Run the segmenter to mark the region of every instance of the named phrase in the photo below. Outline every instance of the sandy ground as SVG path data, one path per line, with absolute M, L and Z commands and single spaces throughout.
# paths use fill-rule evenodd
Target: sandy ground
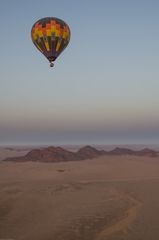
M 60 163 L 26 163 L 0 162 L 0 239 L 25 240 L 31 239 L 38 240 L 129 240 L 142 240 L 159 239 L 159 230 L 158 226 L 159 218 L 159 158 L 149 158 L 124 156 L 122 157 L 101 157 L 97 159 L 74 162 Z

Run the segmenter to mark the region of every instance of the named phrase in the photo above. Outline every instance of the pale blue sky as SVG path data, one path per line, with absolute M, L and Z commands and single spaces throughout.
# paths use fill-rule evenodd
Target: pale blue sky
M 58 1 L 50 0 L 25 0 L 2 0 L 0 7 L 0 27 L 1 31 L 0 58 L 0 144 L 30 144 L 35 143 L 46 144 L 95 143 L 110 144 L 133 143 L 158 143 L 159 139 L 159 48 L 159 1 L 133 0 L 62 0 Z M 49 67 L 49 63 L 31 42 L 30 34 L 31 28 L 35 21 L 46 16 L 51 16 L 60 18 L 67 22 L 71 30 L 71 40 L 69 45 L 56 61 L 53 69 Z

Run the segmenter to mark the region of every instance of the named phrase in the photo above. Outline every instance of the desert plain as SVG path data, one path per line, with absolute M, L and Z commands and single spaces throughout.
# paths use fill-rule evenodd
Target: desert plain
M 72 161 L 56 163 L 28 162 L 6 162 L 1 160 L 6 157 L 16 156 L 16 150 L 5 149 L 0 148 L 0 155 L 0 240 L 103 240 L 159 240 L 159 157 L 137 156 L 130 156 L 126 155 L 120 156 L 101 156 L 97 158 L 80 161 Z M 20 155 L 25 154 L 28 150 L 24 150 Z

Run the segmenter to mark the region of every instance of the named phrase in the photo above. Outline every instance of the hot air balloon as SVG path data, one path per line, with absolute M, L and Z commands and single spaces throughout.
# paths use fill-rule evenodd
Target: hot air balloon
M 31 32 L 31 37 L 34 44 L 41 53 L 47 58 L 50 63 L 50 67 L 54 67 L 54 63 L 53 63 L 56 59 L 67 46 L 70 40 L 70 30 L 68 25 L 62 20 L 57 18 L 51 17 L 47 17 L 39 20 L 33 25 Z

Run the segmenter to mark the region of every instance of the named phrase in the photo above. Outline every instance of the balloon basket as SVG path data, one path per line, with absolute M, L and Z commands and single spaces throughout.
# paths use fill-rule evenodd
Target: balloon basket
M 53 67 L 54 65 L 54 63 L 52 61 L 50 64 L 50 67 Z

